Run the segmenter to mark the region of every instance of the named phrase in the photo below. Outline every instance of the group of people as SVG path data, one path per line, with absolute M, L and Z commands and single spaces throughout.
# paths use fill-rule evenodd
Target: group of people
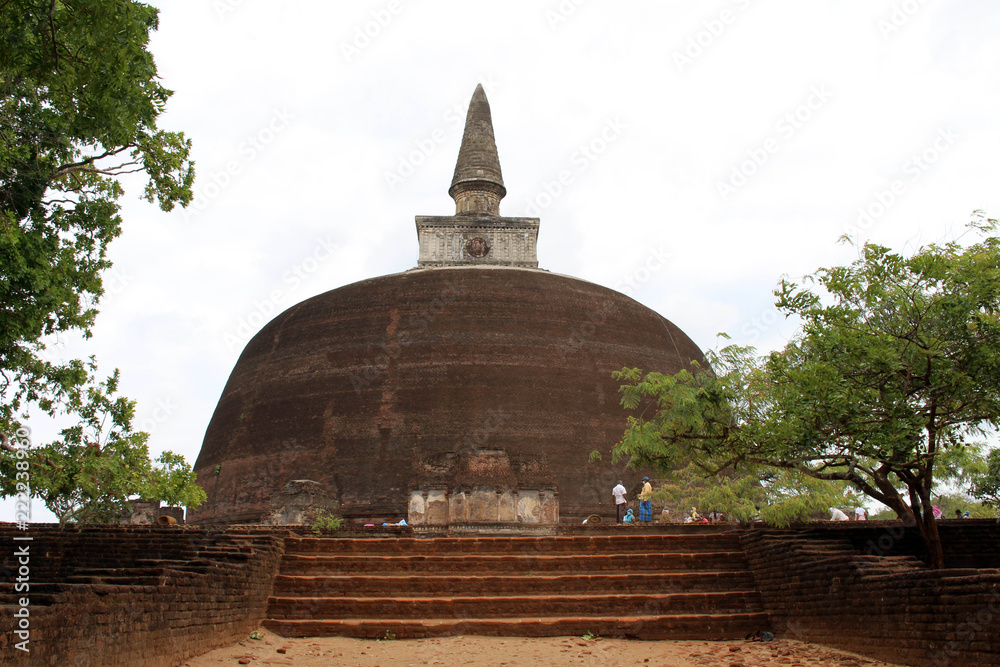
M 637 521 L 633 511 L 627 507 L 627 490 L 620 479 L 612 490 L 615 503 L 618 523 L 632 523 Z M 653 490 L 648 477 L 643 477 L 641 491 L 638 496 L 639 500 L 639 522 L 652 522 L 652 509 L 650 496 Z M 859 506 L 854 508 L 853 516 L 849 516 L 843 510 L 833 507 L 829 508 L 831 515 L 829 521 L 868 521 L 868 511 L 863 507 Z M 692 507 L 690 514 L 685 516 L 684 523 L 713 523 L 725 521 L 725 515 L 713 511 L 706 517 L 699 514 L 696 507 Z M 970 518 L 971 513 L 967 511 L 955 510 L 955 518 Z M 939 519 L 943 518 L 943 513 L 938 506 L 933 506 L 934 519 Z M 664 521 L 669 512 L 664 509 Z
M 684 519 L 684 523 L 720 523 L 726 521 L 726 516 L 723 512 L 712 511 L 705 515 L 699 514 L 696 507 L 692 507 L 690 512 Z
M 847 521 L 852 519 L 848 515 L 838 508 L 830 507 L 831 514 L 830 521 Z M 864 521 L 868 519 L 867 511 L 862 507 L 855 507 L 853 520 L 860 521 Z M 955 518 L 960 519 L 967 518 L 971 518 L 971 512 L 955 509 Z M 943 511 L 935 504 L 932 508 L 934 518 L 938 520 L 942 519 L 944 515 Z
M 633 510 L 627 507 L 627 491 L 620 479 L 612 491 L 615 503 L 618 523 L 648 522 L 652 522 L 652 506 L 651 501 L 652 487 L 648 477 L 643 477 L 641 490 L 638 496 L 639 502 L 639 514 L 637 520 Z M 699 514 L 696 508 L 692 506 L 690 514 L 684 517 L 684 523 L 713 523 L 725 521 L 725 514 L 713 511 L 706 517 Z M 669 512 L 664 508 L 663 513 L 663 521 L 668 520 Z
M 615 502 L 618 523 L 631 523 L 635 521 L 633 510 L 627 508 L 627 491 L 620 479 L 612 491 Z M 642 522 L 652 522 L 652 509 L 650 495 L 653 491 L 648 477 L 644 477 L 642 489 L 639 495 L 639 516 L 638 520 Z
M 851 520 L 860 521 L 866 521 L 868 518 L 867 511 L 861 506 L 854 508 L 853 519 L 840 509 L 832 507 L 829 508 L 831 513 L 830 521 L 847 521 Z

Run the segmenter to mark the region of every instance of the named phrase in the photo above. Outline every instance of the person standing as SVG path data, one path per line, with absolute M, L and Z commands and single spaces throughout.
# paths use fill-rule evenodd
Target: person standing
M 651 522 L 652 518 L 650 494 L 652 493 L 652 488 L 648 477 L 643 477 L 643 483 L 642 490 L 639 495 L 639 521 L 644 522 Z
M 622 523 L 624 519 L 626 504 L 626 490 L 620 479 L 612 491 L 615 500 L 617 515 L 617 522 Z

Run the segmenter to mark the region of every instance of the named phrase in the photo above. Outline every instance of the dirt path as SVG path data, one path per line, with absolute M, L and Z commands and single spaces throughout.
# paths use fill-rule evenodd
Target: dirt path
M 695 641 L 666 641 L 654 642 L 597 638 L 590 641 L 577 637 L 531 638 L 461 636 L 429 639 L 376 641 L 337 637 L 286 639 L 261 629 L 262 640 L 249 639 L 188 660 L 184 664 L 190 667 L 216 667 L 220 665 L 295 665 L 301 667 L 349 666 L 354 667 L 383 667 L 437 665 L 450 666 L 524 666 L 541 667 L 550 665 L 651 666 L 722 666 L 729 667 L 797 666 L 894 667 L 890 664 L 816 645 L 780 639 L 765 643 L 736 641 L 713 642 Z

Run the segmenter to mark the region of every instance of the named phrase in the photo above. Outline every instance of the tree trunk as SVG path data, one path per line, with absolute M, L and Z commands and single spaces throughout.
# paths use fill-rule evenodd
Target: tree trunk
M 933 569 L 940 569 L 944 568 L 944 564 L 943 547 L 938 530 L 937 523 L 932 512 L 924 515 L 923 520 L 919 525 L 922 538 L 928 553 L 928 565 Z
M 929 492 L 922 488 L 917 490 L 922 512 L 917 524 L 922 539 L 928 556 L 927 565 L 933 569 L 942 569 L 944 565 L 943 547 L 937 525 L 937 520 L 934 515 Z
M 900 497 L 890 498 L 883 500 L 894 511 L 905 526 L 917 528 L 927 554 L 927 565 L 934 569 L 940 569 L 944 567 L 943 547 L 930 501 L 929 494 L 925 497 L 920 491 L 911 488 L 911 505 L 907 505 Z

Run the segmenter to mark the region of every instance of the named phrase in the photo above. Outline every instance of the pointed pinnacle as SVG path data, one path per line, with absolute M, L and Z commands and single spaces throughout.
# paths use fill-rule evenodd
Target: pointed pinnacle
M 499 215 L 499 202 L 506 194 L 495 142 L 490 107 L 483 87 L 479 83 L 472 97 L 469 108 L 462 142 L 449 194 L 456 200 L 457 214 L 480 214 Z

